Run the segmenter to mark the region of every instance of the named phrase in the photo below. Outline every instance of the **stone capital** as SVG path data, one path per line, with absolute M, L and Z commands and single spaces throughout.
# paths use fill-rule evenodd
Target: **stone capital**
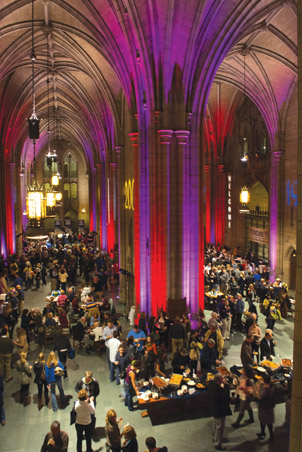
M 176 137 L 178 141 L 178 144 L 182 145 L 186 145 L 187 144 L 190 133 L 188 130 L 179 130 L 174 132 Z
M 273 151 L 274 159 L 277 163 L 278 162 L 280 161 L 282 156 L 284 152 L 281 150 L 275 150 L 277 151 Z
M 160 137 L 160 143 L 163 144 L 170 144 L 172 139 L 173 131 L 171 130 L 162 129 L 157 131 Z
M 131 145 L 134 147 L 138 147 L 138 145 L 139 133 L 137 132 L 131 132 L 133 133 L 129 133 L 129 136 L 131 141 Z

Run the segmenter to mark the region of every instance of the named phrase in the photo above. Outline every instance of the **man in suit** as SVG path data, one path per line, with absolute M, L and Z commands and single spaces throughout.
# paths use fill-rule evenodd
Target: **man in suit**
M 213 381 L 210 381 L 208 388 L 208 391 L 210 406 L 211 413 L 213 417 L 213 438 L 214 448 L 217 450 L 226 450 L 226 448 L 222 445 L 222 441 L 224 432 L 226 417 L 227 416 L 232 414 L 230 407 L 230 396 L 229 389 L 226 383 L 225 379 L 223 375 L 218 372 L 215 376 Z
M 241 358 L 242 364 L 249 378 L 252 376 L 252 368 L 254 364 L 256 364 L 253 357 L 253 353 L 251 344 L 254 340 L 254 336 L 249 334 L 248 334 L 246 338 L 243 342 L 241 348 L 241 352 L 240 356 Z
M 276 343 L 273 339 L 273 332 L 271 329 L 267 329 L 265 333 L 265 337 L 261 340 L 260 347 L 260 354 L 261 360 L 266 359 L 271 360 L 271 356 L 275 356 L 274 346 L 275 348 Z

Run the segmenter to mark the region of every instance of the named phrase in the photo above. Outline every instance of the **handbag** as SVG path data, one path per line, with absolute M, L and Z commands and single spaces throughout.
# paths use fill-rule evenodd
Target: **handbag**
M 74 406 L 73 406 L 72 410 L 70 412 L 70 425 L 73 425 L 76 421 L 76 412 Z
M 72 349 L 68 350 L 68 356 L 70 360 L 71 358 L 71 360 L 75 358 L 75 350 L 74 348 L 70 348 Z

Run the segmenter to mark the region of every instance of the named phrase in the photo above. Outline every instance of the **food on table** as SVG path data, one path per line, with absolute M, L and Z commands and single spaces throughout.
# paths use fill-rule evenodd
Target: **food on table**
M 277 369 L 279 366 L 280 365 L 268 360 L 265 360 L 261 362 L 261 365 L 267 367 L 268 367 L 272 369 Z
M 287 367 L 292 367 L 292 361 L 289 359 L 283 359 L 281 360 L 282 366 Z
M 171 386 L 172 385 L 179 386 L 181 383 L 183 379 L 183 375 L 177 374 L 172 374 L 172 376 L 169 382 Z

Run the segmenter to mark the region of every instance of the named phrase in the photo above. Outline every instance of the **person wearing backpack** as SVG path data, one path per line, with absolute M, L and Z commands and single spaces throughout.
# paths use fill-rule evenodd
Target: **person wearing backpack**
M 256 433 L 259 439 L 264 439 L 266 435 L 265 430 L 266 424 L 269 430 L 270 436 L 270 441 L 274 440 L 273 430 L 274 416 L 274 408 L 275 404 L 274 395 L 274 387 L 271 383 L 271 379 L 270 375 L 266 374 L 263 377 L 264 385 L 260 387 L 259 394 L 258 416 L 260 421 L 261 429 L 260 433 Z
M 37 384 L 38 392 L 38 409 L 40 410 L 42 407 L 42 394 L 44 388 L 45 406 L 47 406 L 49 402 L 49 397 L 48 388 L 46 380 L 45 365 L 46 364 L 45 357 L 44 353 L 40 353 L 38 356 L 38 360 L 34 362 L 34 371 L 35 377 L 33 382 Z

